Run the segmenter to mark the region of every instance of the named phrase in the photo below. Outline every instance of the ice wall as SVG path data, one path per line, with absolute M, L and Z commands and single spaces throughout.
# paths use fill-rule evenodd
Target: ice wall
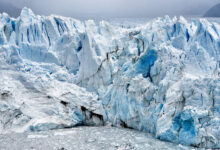
M 22 83 L 23 88 L 28 91 L 27 97 L 36 89 L 40 95 L 37 99 L 25 99 L 31 104 L 26 104 L 27 110 L 21 108 L 24 104 L 20 102 L 25 93 L 20 89 L 9 90 L 13 96 L 17 91 L 21 96 L 5 101 L 0 101 L 0 109 L 5 115 L 0 114 L 1 128 L 5 130 L 8 121 L 3 121 L 5 116 L 10 116 L 11 125 L 14 126 L 15 109 L 11 107 L 4 108 L 4 104 L 16 106 L 28 119 L 21 123 L 17 123 L 18 128 L 25 127 L 29 129 L 35 124 L 43 126 L 40 130 L 52 123 L 52 128 L 70 127 L 82 122 L 96 125 L 105 122 L 109 122 L 114 125 L 136 129 L 152 133 L 156 137 L 163 140 L 200 147 L 220 148 L 220 38 L 220 24 L 212 23 L 204 19 L 196 20 L 189 22 L 182 17 L 172 19 L 168 17 L 154 19 L 141 25 L 131 26 L 118 25 L 103 21 L 96 23 L 91 20 L 83 21 L 57 16 L 36 16 L 30 9 L 24 8 L 17 19 L 10 18 L 7 14 L 0 14 L 0 57 L 2 81 L 1 89 L 15 87 Z M 59 106 L 74 103 L 67 108 L 72 110 L 66 114 L 56 113 L 47 113 L 48 108 L 41 109 L 42 105 L 46 101 L 40 96 L 50 93 L 59 104 L 55 105 L 47 100 L 46 103 L 55 110 L 59 110 Z M 60 122 L 53 123 L 48 117 L 62 118 Z M 70 118 L 77 114 L 80 119 L 74 123 Z M 36 116 L 30 113 L 29 110 L 37 111 Z M 60 104 L 63 93 L 65 98 L 64 102 Z M 40 116 L 36 123 L 31 122 Z M 66 97 L 64 93 L 72 93 Z M 28 86 L 25 80 L 30 80 Z M 69 121 L 69 123 L 62 123 L 62 121 Z M 4 99 L 5 92 L 2 92 L 3 98 Z M 84 100 L 82 104 L 81 96 Z M 29 107 L 33 104 L 34 108 Z M 37 82 L 40 78 L 41 82 Z M 66 111 L 65 107 L 62 111 Z

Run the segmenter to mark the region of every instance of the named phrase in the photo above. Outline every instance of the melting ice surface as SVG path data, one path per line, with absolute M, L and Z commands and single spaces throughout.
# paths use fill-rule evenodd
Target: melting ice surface
M 104 21 L 96 22 L 90 20 L 84 21 L 58 16 L 37 16 L 30 9 L 24 8 L 17 19 L 11 18 L 3 12 L 0 16 L 0 133 L 50 130 L 51 129 L 68 128 L 81 125 L 89 125 L 98 126 L 109 123 L 115 126 L 130 128 L 150 133 L 155 137 L 162 140 L 199 147 L 212 148 L 220 148 L 220 45 L 220 24 L 202 19 L 193 19 L 188 21 L 182 17 L 178 18 L 171 18 L 167 17 L 154 19 L 142 24 L 118 24 Z

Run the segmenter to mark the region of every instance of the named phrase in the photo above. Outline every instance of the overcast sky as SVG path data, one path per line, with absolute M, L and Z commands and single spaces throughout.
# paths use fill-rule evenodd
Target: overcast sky
M 32 9 L 36 14 L 47 15 L 54 14 L 66 16 L 77 17 L 77 18 L 82 17 L 92 18 L 93 17 L 137 17 L 152 17 L 168 15 L 191 15 L 202 16 L 210 8 L 216 4 L 220 2 L 220 0 L 0 0 L 0 2 L 3 1 L 10 3 L 19 8 L 26 6 Z

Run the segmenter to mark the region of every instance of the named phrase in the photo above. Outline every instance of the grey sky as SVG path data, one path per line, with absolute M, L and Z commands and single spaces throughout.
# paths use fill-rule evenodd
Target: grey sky
M 198 15 L 202 16 L 206 11 L 214 5 L 220 2 L 220 0 L 0 0 L 1 1 L 5 1 L 9 2 L 15 6 L 19 8 L 26 6 L 30 8 L 37 14 L 41 14 L 45 15 L 56 14 L 66 16 L 77 17 L 88 17 L 86 18 L 93 17 L 152 17 L 168 15 Z

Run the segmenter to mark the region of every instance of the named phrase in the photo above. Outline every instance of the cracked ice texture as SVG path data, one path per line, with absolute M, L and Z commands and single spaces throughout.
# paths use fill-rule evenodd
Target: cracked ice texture
M 203 19 L 188 21 L 182 17 L 172 19 L 168 17 L 154 19 L 144 24 L 127 25 L 117 24 L 105 21 L 95 22 L 91 20 L 85 21 L 80 21 L 70 18 L 58 16 L 36 16 L 30 9 L 24 8 L 17 19 L 10 18 L 7 14 L 0 14 L 0 38 L 1 90 L 2 96 L 0 112 L 1 129 L 13 130 L 18 129 L 43 130 L 68 127 L 84 123 L 96 125 L 103 121 L 110 122 L 114 125 L 132 128 L 152 133 L 157 138 L 177 143 L 201 147 L 216 148 L 220 147 L 220 60 L 220 25 Z

